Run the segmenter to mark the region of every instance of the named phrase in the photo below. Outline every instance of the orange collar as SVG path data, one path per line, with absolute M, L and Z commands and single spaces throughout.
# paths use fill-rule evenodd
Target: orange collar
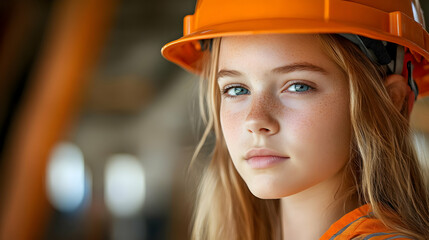
M 370 204 L 366 204 L 362 206 L 358 208 L 357 208 L 346 214 L 333 224 L 332 224 L 328 230 L 320 239 L 321 240 L 328 240 L 333 239 L 337 236 L 344 233 L 348 230 L 350 226 L 356 223 L 357 223 L 370 213 Z

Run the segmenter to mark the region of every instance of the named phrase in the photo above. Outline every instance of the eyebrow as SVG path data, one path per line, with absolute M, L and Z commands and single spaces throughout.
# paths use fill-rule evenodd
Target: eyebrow
M 327 75 L 328 71 L 323 68 L 307 62 L 298 62 L 300 63 L 295 63 L 275 68 L 275 69 L 271 70 L 271 73 L 278 74 L 285 74 L 296 71 L 309 71 L 323 73 L 321 74 Z M 238 77 L 244 75 L 240 72 L 235 70 L 221 69 L 217 74 L 217 79 L 228 76 L 231 77 Z

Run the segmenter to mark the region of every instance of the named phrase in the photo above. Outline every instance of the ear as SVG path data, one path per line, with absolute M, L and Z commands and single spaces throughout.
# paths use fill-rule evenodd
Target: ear
M 414 101 L 414 94 L 411 90 L 407 83 L 407 80 L 401 75 L 396 74 L 392 74 L 385 79 L 384 84 L 393 103 L 397 109 L 407 117 L 411 114 L 412 105 Z

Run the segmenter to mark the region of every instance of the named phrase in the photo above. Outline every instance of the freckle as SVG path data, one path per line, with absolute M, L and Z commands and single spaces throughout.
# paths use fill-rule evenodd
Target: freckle
M 327 113 L 325 112 L 327 111 L 329 106 L 327 105 L 330 105 L 323 102 L 321 104 L 320 102 L 318 107 L 319 111 L 319 114 Z

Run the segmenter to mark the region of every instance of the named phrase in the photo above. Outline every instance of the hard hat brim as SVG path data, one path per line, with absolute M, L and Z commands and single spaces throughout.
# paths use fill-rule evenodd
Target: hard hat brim
M 372 30 L 366 26 L 362 26 L 342 23 L 333 21 L 325 22 L 300 19 L 271 19 L 267 20 L 258 20 L 235 22 L 217 25 L 206 28 L 190 34 L 168 43 L 161 49 L 161 53 L 166 59 L 179 65 L 192 73 L 199 74 L 201 70 L 193 62 L 201 55 L 198 40 L 229 36 L 241 35 L 264 34 L 307 34 L 330 33 L 345 33 L 356 34 L 375 39 L 387 41 L 399 44 L 405 46 L 418 53 L 425 58 L 429 60 L 429 53 L 425 51 L 415 43 L 407 40 L 400 36 L 396 36 L 389 33 L 383 33 L 376 29 Z M 429 43 L 429 39 L 422 39 L 422 44 Z M 181 57 L 186 55 L 186 58 Z

